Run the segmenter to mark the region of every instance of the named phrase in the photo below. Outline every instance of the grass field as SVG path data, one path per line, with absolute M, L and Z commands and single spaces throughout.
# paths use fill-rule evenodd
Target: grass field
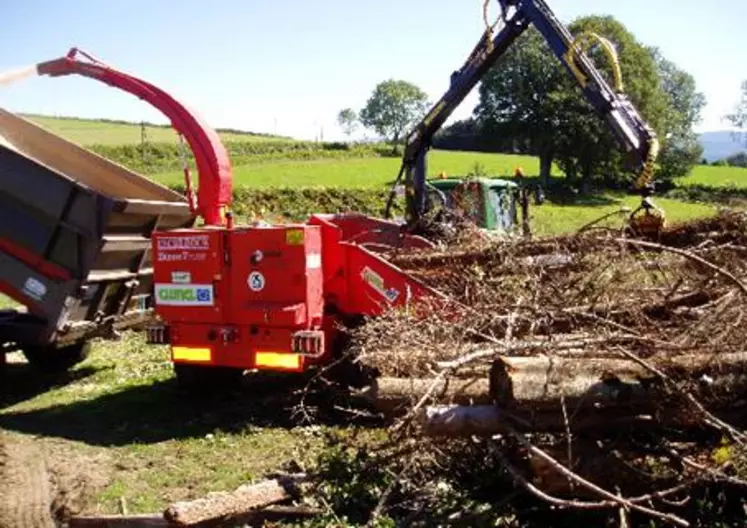
M 743 189 L 747 189 L 747 169 L 736 167 L 729 167 L 707 166 L 699 165 L 694 168 L 690 175 L 679 179 L 677 183 L 684 186 L 693 185 L 700 185 L 708 187 L 733 187 Z
M 140 125 L 106 122 L 84 119 L 51 117 L 45 116 L 30 115 L 26 118 L 52 132 L 78 144 L 86 146 L 95 144 L 112 145 L 140 144 L 142 140 L 142 133 Z M 175 143 L 179 140 L 176 133 L 171 127 L 145 126 L 147 141 L 158 143 L 162 142 Z M 283 138 L 246 133 L 218 132 L 224 141 L 266 141 L 271 138 L 277 140 Z
M 398 158 L 371 157 L 360 159 L 324 159 L 308 161 L 273 161 L 245 164 L 234 168 L 234 177 L 235 185 L 257 187 L 262 188 L 284 186 L 294 187 L 321 186 L 350 187 L 376 187 L 390 184 L 396 177 L 402 161 Z M 507 176 L 512 174 L 515 167 L 520 166 L 529 174 L 538 171 L 538 162 L 535 158 L 527 156 L 501 155 L 480 153 L 443 151 L 435 150 L 429 154 L 429 175 L 444 172 L 448 175 L 464 175 L 473 171 L 478 164 L 491 176 Z M 154 175 L 155 180 L 168 184 L 183 182 L 183 173 L 176 171 Z
M 288 396 L 294 385 L 276 382 L 240 388 L 236 393 L 214 398 L 190 398 L 176 388 L 166 348 L 145 345 L 141 336 L 129 333 L 117 346 L 96 342 L 91 358 L 75 367 L 64 380 L 45 380 L 16 357 L 12 356 L 0 395 L 0 446 L 4 438 L 20 441 L 34 437 L 35 449 L 49 459 L 53 470 L 71 473 L 69 480 L 83 479 L 92 493 L 88 512 L 117 513 L 123 497 L 131 513 L 160 511 L 172 500 L 196 498 L 209 492 L 231 489 L 271 471 L 279 470 L 290 460 L 305 464 L 318 452 L 326 426 L 302 427 L 293 417 L 293 407 L 297 402 Z M 62 459 L 75 460 L 78 468 L 63 467 Z

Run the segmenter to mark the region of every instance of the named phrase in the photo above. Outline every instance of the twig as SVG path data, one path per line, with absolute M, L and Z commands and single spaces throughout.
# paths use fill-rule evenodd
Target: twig
M 504 467 L 520 485 L 539 498 L 555 505 L 566 508 L 575 508 L 587 510 L 616 508 L 620 506 L 621 500 L 631 504 L 637 504 L 643 502 L 647 502 L 656 499 L 662 499 L 670 495 L 683 491 L 692 486 L 692 482 L 678 485 L 668 489 L 658 491 L 632 498 L 627 499 L 615 496 L 615 500 L 589 501 L 582 501 L 574 499 L 562 499 L 548 494 L 535 486 L 525 478 L 517 468 L 502 454 L 499 453 L 497 455 Z
M 747 440 L 747 436 L 709 412 L 690 392 L 685 392 L 685 397 L 705 419 L 708 424 L 717 429 L 730 434 L 737 443 L 744 444 Z M 613 347 L 626 357 L 637 363 L 654 374 L 671 387 L 669 388 L 677 388 L 673 380 L 666 374 L 647 361 L 641 358 L 620 346 Z
M 565 396 L 561 393 L 560 399 L 561 407 L 563 418 L 567 443 L 567 463 L 569 468 L 573 467 L 572 448 L 572 438 L 566 405 L 565 402 Z M 573 490 L 574 487 L 573 482 L 569 477 L 568 481 L 570 489 Z
M 380 516 L 388 498 L 397 483 L 405 472 L 411 467 L 414 462 L 415 458 L 411 457 L 407 464 L 403 468 L 392 480 L 384 491 L 371 514 L 368 522 L 366 526 L 373 526 Z
M 747 295 L 747 286 L 731 273 L 723 268 L 716 265 L 690 252 L 681 249 L 650 242 L 633 239 L 619 238 L 615 240 L 622 243 L 636 245 L 642 247 L 675 253 L 688 259 L 698 263 L 723 276 L 733 283 L 741 290 L 743 294 Z
M 691 459 L 687 457 L 680 457 L 683 463 L 701 472 L 708 472 L 712 476 L 718 480 L 724 481 L 732 484 L 747 488 L 747 481 L 726 474 L 695 462 Z
M 691 525 L 685 520 L 672 514 L 663 513 L 653 509 L 633 503 L 626 499 L 621 498 L 610 492 L 585 479 L 574 472 L 568 469 L 544 451 L 538 448 L 526 439 L 524 435 L 520 434 L 507 425 L 506 428 L 512 436 L 517 440 L 531 453 L 544 461 L 565 476 L 569 477 L 582 487 L 599 495 L 620 506 L 636 510 L 642 513 L 670 522 L 679 526 L 687 527 Z
M 482 357 L 487 357 L 484 351 L 479 351 L 448 363 L 450 364 L 439 365 L 443 370 L 436 376 L 426 392 L 417 403 L 399 423 L 394 426 L 393 431 L 395 432 L 399 431 L 412 421 L 416 414 L 420 409 L 432 395 L 448 373 Z M 520 297 L 515 310 L 511 314 L 505 336 L 506 341 L 510 340 L 512 332 L 514 320 L 522 302 Z M 499 342 L 491 336 L 485 336 L 495 342 Z M 490 355 L 496 355 L 493 351 Z

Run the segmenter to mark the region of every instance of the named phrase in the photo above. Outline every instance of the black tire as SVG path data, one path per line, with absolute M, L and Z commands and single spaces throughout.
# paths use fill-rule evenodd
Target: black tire
M 243 375 L 243 370 L 229 367 L 218 367 L 188 364 L 174 363 L 173 368 L 179 387 L 188 391 L 206 393 L 225 392 L 236 388 L 241 382 Z
M 77 364 L 85 360 L 90 354 L 91 347 L 90 343 L 84 342 L 57 348 L 50 346 L 45 346 L 27 347 L 23 349 L 23 353 L 27 361 L 35 368 L 43 372 L 54 373 L 65 372 Z

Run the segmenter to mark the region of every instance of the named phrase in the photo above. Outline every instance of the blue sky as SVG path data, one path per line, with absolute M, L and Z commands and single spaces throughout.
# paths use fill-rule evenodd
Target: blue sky
M 115 66 L 158 85 L 201 113 L 214 127 L 233 127 L 314 139 L 323 129 L 324 139 L 341 138 L 334 119 L 339 108 L 361 108 L 376 83 L 387 78 L 401 78 L 421 86 L 434 101 L 446 90 L 450 73 L 460 66 L 483 30 L 481 0 L 382 0 L 378 2 L 341 0 L 233 0 L 129 0 L 125 2 L 86 0 L 0 0 L 0 72 L 61 56 L 72 46 L 78 46 Z M 585 14 L 612 14 L 624 23 L 642 42 L 660 47 L 667 57 L 692 74 L 709 101 L 699 131 L 726 128 L 721 118 L 738 101 L 740 81 L 747 78 L 747 30 L 747 0 L 722 0 L 548 0 L 555 13 L 565 22 Z M 88 79 L 42 77 L 0 87 L 0 105 L 14 111 L 163 122 L 162 116 L 139 99 Z M 456 111 L 456 119 L 469 115 L 477 100 L 474 91 Z

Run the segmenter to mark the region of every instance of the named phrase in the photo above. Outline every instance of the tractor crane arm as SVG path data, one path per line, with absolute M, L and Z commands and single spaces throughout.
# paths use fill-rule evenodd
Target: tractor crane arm
M 487 28 L 461 68 L 452 74 L 449 88 L 408 135 L 401 167 L 395 186 L 404 178 L 406 193 L 406 212 L 408 224 L 416 223 L 427 210 L 426 194 L 427 156 L 434 135 L 463 100 L 497 60 L 532 23 L 540 33 L 558 59 L 577 82 L 583 94 L 599 114 L 610 126 L 616 138 L 626 153 L 631 157 L 633 167 L 642 170 L 635 187 L 648 191 L 658 150 L 656 134 L 642 118 L 629 100 L 622 92 L 622 83 L 614 47 L 605 39 L 593 33 L 583 34 L 575 39 L 564 25 L 558 20 L 544 0 L 497 0 L 502 8 L 501 28 L 494 34 L 492 26 Z M 616 90 L 612 89 L 599 72 L 583 53 L 595 38 L 611 57 L 614 67 Z M 386 208 L 388 217 L 394 195 L 394 187 Z
M 132 94 L 144 100 L 159 110 L 170 119 L 172 126 L 185 138 L 193 153 L 199 177 L 196 207 L 193 201 L 189 171 L 185 163 L 185 174 L 188 196 L 193 212 L 202 217 L 207 225 L 223 225 L 225 210 L 232 202 L 232 169 L 229 156 L 217 133 L 192 111 L 167 93 L 154 85 L 108 66 L 76 48 L 72 48 L 66 56 L 37 64 L 37 71 L 40 75 L 61 76 L 76 74 L 95 79 L 104 83 Z M 79 54 L 88 59 L 81 61 Z

